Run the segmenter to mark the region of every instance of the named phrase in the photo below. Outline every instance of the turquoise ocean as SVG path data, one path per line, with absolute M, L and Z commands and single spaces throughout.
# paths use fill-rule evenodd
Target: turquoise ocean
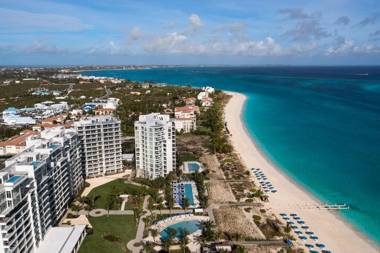
M 345 203 L 351 206 L 349 210 L 339 211 L 340 215 L 357 229 L 379 245 L 380 241 L 380 73 L 380 67 L 175 67 L 140 70 L 108 70 L 83 72 L 84 75 L 89 75 L 122 78 L 137 81 L 146 80 L 173 85 L 190 85 L 194 87 L 211 86 L 219 89 L 244 93 L 248 98 L 244 109 L 243 118 L 249 133 L 267 156 L 286 174 L 322 201 L 329 203 Z

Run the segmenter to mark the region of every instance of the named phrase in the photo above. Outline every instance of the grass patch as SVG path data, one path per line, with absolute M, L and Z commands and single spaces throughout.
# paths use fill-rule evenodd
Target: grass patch
M 146 187 L 138 186 L 127 183 L 126 184 L 124 179 L 117 179 L 113 181 L 95 188 L 87 196 L 91 198 L 95 196 L 100 196 L 95 202 L 95 208 L 107 209 L 107 196 L 110 195 L 117 196 L 121 194 L 127 194 L 131 195 L 128 201 L 125 206 L 125 210 L 134 209 L 132 208 L 140 207 L 141 200 L 145 194 L 150 194 L 150 190 Z M 121 206 L 121 201 L 116 201 L 112 209 L 120 210 Z
M 85 239 L 80 248 L 79 253 L 101 253 L 105 252 L 110 253 L 124 253 L 126 249 L 126 244 L 131 240 L 135 238 L 136 234 L 136 225 L 135 221 L 134 216 L 105 216 L 101 217 L 89 217 L 89 220 L 93 227 L 94 232 L 90 235 L 87 235 Z

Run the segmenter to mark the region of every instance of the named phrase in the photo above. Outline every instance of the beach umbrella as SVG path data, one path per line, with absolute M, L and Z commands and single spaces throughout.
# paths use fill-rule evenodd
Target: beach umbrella
M 316 246 L 322 249 L 323 248 L 325 248 L 325 245 L 323 244 L 316 244 Z
M 316 236 L 311 236 L 309 237 L 315 241 L 317 241 L 319 238 Z

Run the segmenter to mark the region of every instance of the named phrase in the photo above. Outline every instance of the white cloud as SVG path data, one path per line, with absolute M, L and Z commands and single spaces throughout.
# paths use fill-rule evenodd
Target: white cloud
M 202 26 L 203 25 L 200 17 L 196 14 L 191 14 L 189 17 L 190 22 L 191 24 L 194 28 L 198 28 Z
M 333 47 L 333 46 L 327 48 L 325 54 L 329 56 L 336 55 L 340 55 L 353 54 L 351 53 L 358 54 L 367 54 L 380 53 L 380 49 L 378 46 L 371 44 L 357 44 L 352 40 L 350 40 L 342 39 L 338 45 Z
M 148 52 L 161 53 L 166 53 L 164 52 L 170 53 L 174 52 L 178 46 L 178 44 L 183 42 L 188 39 L 187 38 L 186 36 L 177 32 L 172 32 L 174 33 L 169 33 L 162 36 L 158 36 L 154 38 L 150 41 L 144 45 L 144 50 Z
M 216 55 L 233 55 L 256 56 L 280 56 L 284 55 L 288 52 L 273 40 L 275 39 L 269 37 L 259 41 L 249 40 L 239 42 L 233 41 L 213 40 L 212 42 L 208 41 L 197 42 L 182 34 L 174 32 L 176 33 L 170 33 L 160 37 L 157 37 L 147 43 L 144 48 L 147 53 L 170 54 L 193 54 Z
M 142 38 L 143 34 L 143 33 L 139 27 L 135 26 L 136 27 L 133 27 L 129 34 L 129 40 L 134 41 L 136 41 Z

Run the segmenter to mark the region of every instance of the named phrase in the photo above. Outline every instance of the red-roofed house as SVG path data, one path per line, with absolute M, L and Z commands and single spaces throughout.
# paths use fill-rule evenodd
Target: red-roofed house
M 18 135 L 12 137 L 5 141 L 1 141 L 0 144 L 0 155 L 14 155 L 19 153 L 25 149 L 26 147 L 26 139 L 31 136 L 38 136 L 39 134 L 38 132 L 30 130 L 24 130 Z

